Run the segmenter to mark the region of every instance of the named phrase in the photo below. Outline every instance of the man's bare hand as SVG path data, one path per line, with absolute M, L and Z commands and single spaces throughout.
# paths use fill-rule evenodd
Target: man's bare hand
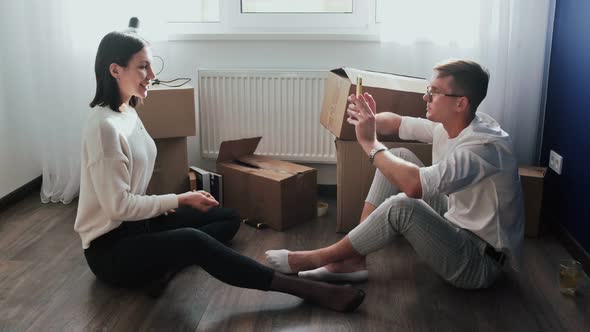
M 350 95 L 348 99 L 350 103 L 347 109 L 348 119 L 347 117 L 347 122 L 355 126 L 355 132 L 358 141 L 365 151 L 369 150 L 370 151 L 377 142 L 376 133 L 376 103 L 372 96 L 368 93 L 365 93 L 358 97 L 355 95 Z

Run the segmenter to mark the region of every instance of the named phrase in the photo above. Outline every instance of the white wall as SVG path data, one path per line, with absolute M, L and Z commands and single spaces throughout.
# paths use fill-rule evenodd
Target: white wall
M 408 75 L 430 77 L 431 67 L 442 59 L 428 59 L 428 51 L 417 54 L 404 54 L 400 48 L 390 44 L 386 46 L 378 42 L 338 41 L 237 41 L 225 40 L 223 41 L 177 41 L 153 44 L 154 54 L 162 56 L 165 61 L 164 71 L 159 75 L 161 79 L 169 79 L 179 77 L 191 77 L 193 86 L 197 86 L 197 68 L 220 69 L 233 69 L 237 68 L 256 69 L 304 69 L 327 70 L 346 66 L 378 71 L 393 72 Z M 200 155 L 200 142 L 198 136 L 189 138 L 189 160 L 191 164 L 214 169 L 214 160 L 203 160 Z M 318 184 L 336 184 L 336 165 L 314 164 L 310 166 L 318 168 Z M 421 68 L 416 66 L 420 63 L 428 64 Z
M 37 95 L 39 87 L 30 82 L 26 82 L 20 79 L 22 70 L 27 70 L 28 57 L 22 55 L 27 52 L 19 52 L 24 47 L 28 46 L 22 38 L 13 38 L 9 39 L 11 34 L 18 33 L 10 29 L 11 24 L 4 19 L 0 26 L 2 30 L 0 37 L 4 46 L 0 55 L 0 68 L 2 68 L 2 76 L 0 80 L 0 199 L 8 194 L 41 175 L 41 163 L 36 142 L 36 130 L 31 121 L 34 111 L 28 102 Z
M 18 100 L 27 97 L 14 86 L 0 86 L 0 198 L 4 197 L 8 194 L 41 175 L 41 164 L 36 146 L 32 143 L 35 139 L 35 131 L 31 125 L 30 120 L 30 112 L 19 105 Z M 7 96 L 13 96 L 7 100 Z M 2 85 L 2 80 L 0 80 L 0 85 Z

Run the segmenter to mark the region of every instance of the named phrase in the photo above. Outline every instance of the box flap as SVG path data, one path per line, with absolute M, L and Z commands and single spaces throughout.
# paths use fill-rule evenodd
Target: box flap
M 218 168 L 220 164 L 224 167 L 237 170 L 248 174 L 252 174 L 256 176 L 269 179 L 280 182 L 287 179 L 307 173 L 317 171 L 313 168 L 291 163 L 286 161 L 276 160 L 265 156 L 251 155 L 245 155 L 235 159 L 218 163 Z
M 224 169 L 229 169 L 237 171 L 243 174 L 248 174 L 252 175 L 256 178 L 260 177 L 261 178 L 268 179 L 273 181 L 280 182 L 295 175 L 289 174 L 262 169 L 255 166 L 240 162 L 238 159 L 233 161 L 221 162 L 218 165 L 218 169 L 220 166 Z
M 330 71 L 335 74 L 343 77 L 347 77 L 351 84 L 356 85 L 357 76 L 362 76 L 363 81 L 363 86 L 381 88 L 400 91 L 419 93 L 425 93 L 428 83 L 424 78 L 413 77 L 394 74 L 362 70 L 351 68 L 341 68 Z
M 247 155 L 253 154 L 257 147 L 262 137 L 254 137 L 252 138 L 246 138 L 237 140 L 233 140 L 223 141 L 221 144 L 217 160 L 217 163 L 234 160 L 236 160 L 240 157 Z
M 289 175 L 293 175 L 308 172 L 314 170 L 308 167 L 292 163 L 279 160 L 272 159 L 264 156 L 252 155 L 245 155 L 236 159 L 240 162 L 253 167 Z

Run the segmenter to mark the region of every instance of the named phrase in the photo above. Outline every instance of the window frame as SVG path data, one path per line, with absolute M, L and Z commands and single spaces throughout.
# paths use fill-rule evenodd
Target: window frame
M 339 1 L 345 2 L 351 6 L 350 11 L 343 12 L 335 11 L 331 12 L 327 11 L 301 11 L 297 12 L 297 11 L 293 12 L 279 11 L 270 11 L 250 12 L 250 14 L 255 14 L 274 13 L 276 14 L 281 13 L 285 14 L 300 13 L 314 14 L 345 13 L 352 13 L 353 8 L 354 4 L 354 0 L 336 0 Z M 288 2 L 292 5 L 294 4 L 300 3 L 300 1 L 314 2 L 318 2 L 322 0 L 300 0 L 296 1 L 290 0 L 272 0 L 266 2 L 273 2 L 277 1 Z M 264 1 L 262 0 L 240 0 L 240 4 L 242 9 L 245 7 L 244 2 L 251 1 L 253 5 L 259 1 Z M 334 0 L 324 0 L 327 1 L 336 1 Z M 253 7 L 257 7 L 256 5 Z M 246 12 L 243 13 L 247 14 Z
M 183 22 L 167 21 L 167 27 L 169 40 L 186 40 L 263 39 L 270 39 L 331 40 L 356 40 L 375 41 L 379 40 L 375 8 L 377 0 L 353 0 L 353 13 L 299 13 L 295 14 L 273 13 L 241 13 L 241 0 L 219 0 L 219 22 Z

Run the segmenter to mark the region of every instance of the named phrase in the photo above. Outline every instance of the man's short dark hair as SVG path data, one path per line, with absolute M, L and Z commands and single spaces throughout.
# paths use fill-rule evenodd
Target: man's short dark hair
M 110 72 L 110 64 L 115 63 L 123 67 L 127 66 L 132 56 L 150 44 L 136 33 L 112 32 L 104 36 L 99 45 L 95 61 L 96 91 L 94 99 L 90 102 L 90 107 L 101 106 L 107 106 L 117 112 L 123 102 L 121 98 L 117 82 Z M 138 97 L 132 96 L 129 102 L 130 106 L 135 107 L 138 102 Z
M 489 72 L 479 64 L 473 61 L 463 60 L 456 60 L 452 59 L 439 64 L 434 67 L 438 77 L 445 77 L 450 76 L 453 78 L 451 85 L 452 93 L 466 96 L 470 102 L 470 112 L 474 116 L 477 108 L 486 96 L 489 80 Z

